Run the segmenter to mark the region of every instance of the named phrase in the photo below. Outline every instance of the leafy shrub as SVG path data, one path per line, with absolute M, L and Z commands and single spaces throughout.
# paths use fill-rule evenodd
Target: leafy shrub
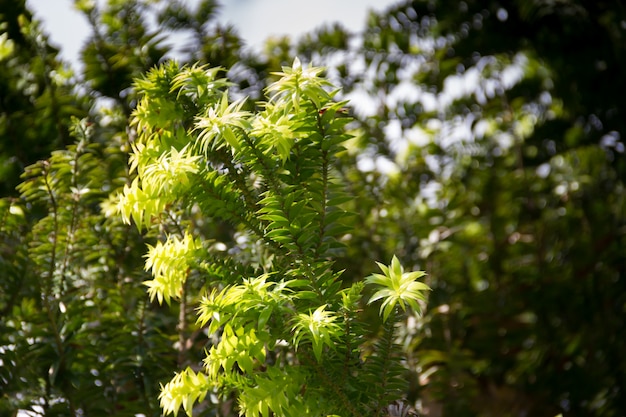
M 192 299 L 197 303 L 197 325 L 209 335 L 202 365 L 192 363 L 162 388 L 160 398 L 163 411 L 176 414 L 182 406 L 188 414 L 210 394 L 224 400 L 236 396 L 238 413 L 247 416 L 383 416 L 403 394 L 405 384 L 401 350 L 394 342 L 394 331 L 407 307 L 419 311 L 428 286 L 418 281 L 424 272 L 405 272 L 395 256 L 389 266 L 379 264 L 381 272 L 354 283 L 342 282 L 342 271 L 335 270 L 333 259 L 343 251 L 342 237 L 351 231 L 349 214 L 342 205 L 351 199 L 333 169 L 334 158 L 349 138 L 345 127 L 350 121 L 342 110 L 346 103 L 332 101 L 337 92 L 321 75 L 323 69 L 303 66 L 296 58 L 292 67 L 284 67 L 277 81 L 267 88 L 268 100 L 264 104 L 231 99 L 228 80 L 219 77 L 220 69 L 197 66 L 180 68 L 175 62 L 160 66 L 135 83 L 141 98 L 131 120 L 137 134 L 128 163 L 136 178 L 104 206 L 111 215 L 115 213 L 158 237 L 157 244 L 148 247 L 145 266 L 154 277 L 146 283 L 151 298 L 169 304 L 173 298 L 182 302 L 181 312 Z M 382 321 L 378 334 L 361 320 L 371 304 L 379 302 Z

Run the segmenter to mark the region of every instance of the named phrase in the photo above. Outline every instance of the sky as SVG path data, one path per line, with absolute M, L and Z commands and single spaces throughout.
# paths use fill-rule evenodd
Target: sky
M 288 35 L 295 38 L 325 23 L 339 22 L 350 31 L 360 31 L 365 25 L 368 10 L 382 10 L 398 1 L 395 0 L 222 0 L 222 8 L 219 18 L 219 22 L 233 24 L 250 47 L 258 49 L 266 38 L 277 35 Z M 61 56 L 75 65 L 79 62 L 79 51 L 90 32 L 85 18 L 73 8 L 74 0 L 27 0 L 27 4 L 37 18 L 41 21 L 53 44 L 61 49 Z M 195 0 L 185 0 L 192 5 Z

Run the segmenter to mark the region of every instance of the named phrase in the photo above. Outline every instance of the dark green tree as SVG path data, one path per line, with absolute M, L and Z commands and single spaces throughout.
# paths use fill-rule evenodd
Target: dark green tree
M 158 415 L 156 400 L 158 382 L 168 374 L 170 366 L 176 363 L 176 353 L 167 329 L 176 316 L 150 306 L 145 297 L 141 269 L 137 267 L 141 238 L 119 222 L 107 220 L 101 214 L 100 203 L 110 190 L 118 189 L 125 181 L 125 156 L 119 144 L 107 136 L 101 137 L 94 123 L 75 119 L 72 129 L 76 144 L 53 152 L 51 157 L 27 167 L 20 185 L 21 200 L 2 200 L 2 305 L 3 316 L 0 344 L 2 358 L 0 411 L 5 414 L 27 409 L 41 415 L 125 415 L 139 413 Z M 32 214 L 44 212 L 43 218 Z
M 0 5 L 0 196 L 16 195 L 15 187 L 19 182 L 19 176 L 26 166 L 41 158 L 47 157 L 52 150 L 64 147 L 72 142 L 69 132 L 69 121 L 72 116 L 84 116 L 86 112 L 85 102 L 75 93 L 76 79 L 71 69 L 57 58 L 58 50 L 50 45 L 46 36 L 25 6 L 25 0 L 1 0 Z
M 159 384 L 169 379 L 174 369 L 189 361 L 186 348 L 197 334 L 189 330 L 185 316 L 191 310 L 161 307 L 149 302 L 142 282 L 147 278 L 143 269 L 144 238 L 133 229 L 103 215 L 100 203 L 128 182 L 127 153 L 135 136 L 127 121 L 134 106 L 133 80 L 163 58 L 165 48 L 153 29 L 148 29 L 146 12 L 156 13 L 147 2 L 111 2 L 97 9 L 84 2 L 76 2 L 91 23 L 95 32 L 83 50 L 83 82 L 55 60 L 56 50 L 50 46 L 22 2 L 9 2 L 2 7 L 3 19 L 0 67 L 2 74 L 2 143 L 4 157 L 17 167 L 7 174 L 6 193 L 15 196 L 1 200 L 0 233 L 0 360 L 0 415 L 14 415 L 21 409 L 40 415 L 160 415 L 158 400 Z M 24 171 L 19 189 L 14 191 L 20 170 Z M 88 118 L 71 120 L 73 115 Z
M 354 201 L 363 234 L 354 236 L 349 263 L 396 253 L 428 270 L 434 287 L 428 316 L 415 329 L 407 328 L 407 342 L 414 347 L 415 393 L 423 398 L 423 412 L 432 415 L 553 415 L 557 414 L 618 416 L 624 408 L 626 364 L 620 354 L 626 347 L 619 336 L 625 332 L 624 309 L 626 298 L 624 248 L 626 217 L 624 198 L 624 105 L 615 93 L 625 82 L 619 75 L 624 63 L 624 10 L 619 2 L 478 2 L 417 1 L 401 4 L 381 14 L 372 13 L 358 48 L 325 45 L 347 97 L 362 98 L 362 105 L 354 104 L 360 125 L 352 157 L 345 158 L 344 171 L 362 195 Z M 305 41 L 298 49 L 312 58 L 318 53 L 314 41 Z

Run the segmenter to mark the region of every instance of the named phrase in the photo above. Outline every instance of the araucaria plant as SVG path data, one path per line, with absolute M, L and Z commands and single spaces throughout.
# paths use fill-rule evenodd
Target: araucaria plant
M 334 102 L 337 91 L 321 76 L 322 68 L 303 66 L 296 58 L 292 67 L 284 67 L 277 81 L 267 88 L 267 103 L 253 103 L 232 99 L 220 69 L 195 66 L 182 68 L 171 62 L 153 70 L 135 84 L 141 97 L 131 122 L 136 132 L 129 163 L 134 179 L 108 208 L 151 233 L 157 241 L 148 248 L 145 265 L 154 278 L 146 283 L 151 298 L 169 304 L 172 299 L 181 300 L 183 310 L 193 302 L 197 307 L 197 327 L 207 334 L 204 360 L 181 371 L 161 389 L 160 400 L 164 412 L 177 414 L 182 406 L 188 415 L 195 409 L 205 409 L 208 401 L 235 400 L 234 410 L 244 416 L 386 416 L 393 407 L 397 408 L 406 384 L 400 348 L 394 344 L 394 330 L 408 308 L 419 312 L 429 286 L 417 280 L 424 272 L 405 272 L 395 256 L 389 266 L 379 264 L 381 271 L 358 282 L 344 282 L 333 261 L 342 249 L 342 236 L 350 232 L 350 214 L 341 206 L 350 199 L 334 172 L 333 160 L 350 136 L 346 132 L 345 102 Z M 361 319 L 370 306 L 379 309 L 382 325 L 376 325 L 376 335 Z

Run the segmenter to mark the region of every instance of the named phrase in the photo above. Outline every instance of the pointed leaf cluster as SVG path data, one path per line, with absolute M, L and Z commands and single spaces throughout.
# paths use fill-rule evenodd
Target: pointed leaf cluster
M 176 415 L 182 406 L 188 416 L 192 416 L 193 405 L 198 401 L 203 401 L 205 397 L 212 387 L 209 378 L 204 374 L 200 372 L 196 373 L 190 368 L 188 368 L 178 374 L 164 386 L 161 386 L 161 392 L 159 396 L 161 406 L 165 414 L 171 413 Z
M 279 313 L 280 309 L 290 301 L 290 297 L 286 290 L 287 283 L 268 281 L 268 275 L 262 275 L 256 278 L 244 279 L 241 285 L 228 286 L 219 292 L 216 288 L 212 289 L 211 293 L 203 297 L 198 308 L 198 323 L 203 326 L 209 324 L 208 330 L 209 334 L 214 334 L 224 325 L 228 323 L 232 325 L 245 326 L 256 321 L 258 331 L 263 331 L 273 312 Z
M 182 239 L 175 236 L 169 236 L 165 242 L 157 242 L 155 246 L 148 245 L 148 253 L 146 254 L 145 269 L 151 271 L 154 279 L 143 283 L 148 286 L 148 291 L 151 300 L 157 299 L 160 304 L 165 300 L 169 305 L 171 298 L 179 298 L 182 291 L 182 287 L 187 277 L 188 271 L 196 256 L 196 251 L 200 249 L 201 243 L 186 233 Z
M 423 271 L 404 272 L 403 268 L 396 256 L 394 255 L 390 266 L 376 262 L 384 274 L 373 274 L 365 279 L 366 283 L 375 285 L 379 288 L 370 299 L 368 305 L 378 300 L 383 300 L 380 311 L 385 322 L 398 304 L 405 312 L 408 305 L 417 312 L 421 311 L 418 301 L 426 301 L 425 292 L 431 289 L 427 285 L 416 280 L 426 275 Z
M 297 348 L 302 340 L 306 340 L 311 342 L 313 347 L 313 352 L 317 361 L 322 362 L 322 350 L 325 345 L 330 349 L 334 348 L 334 342 L 337 341 L 342 333 L 341 327 L 335 322 L 338 317 L 333 313 L 325 310 L 327 306 L 323 304 L 313 312 L 308 314 L 304 313 L 299 314 L 295 319 L 295 323 L 292 328 L 293 333 L 294 345 Z

